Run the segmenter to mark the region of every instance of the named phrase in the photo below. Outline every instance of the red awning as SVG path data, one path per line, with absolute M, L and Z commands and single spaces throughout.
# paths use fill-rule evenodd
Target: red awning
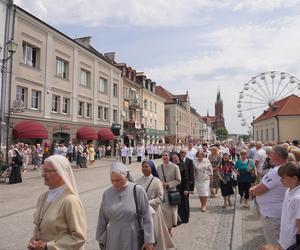
M 95 140 L 99 137 L 97 137 L 97 133 L 95 129 L 88 127 L 82 127 L 78 129 L 76 134 L 76 138 L 82 140 Z
M 112 140 L 114 139 L 114 135 L 110 129 L 106 128 L 101 128 L 98 132 L 98 139 L 101 140 Z
M 16 124 L 13 129 L 13 137 L 16 139 L 47 139 L 48 137 L 48 132 L 44 125 L 39 122 L 35 121 L 24 120 L 26 121 L 22 121 Z

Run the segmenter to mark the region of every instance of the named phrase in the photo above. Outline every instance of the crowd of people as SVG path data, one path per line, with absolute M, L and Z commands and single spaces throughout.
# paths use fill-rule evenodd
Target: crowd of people
M 154 249 L 161 250 L 176 247 L 172 238 L 172 228 L 188 222 L 190 217 L 189 198 L 195 192 L 199 199 L 199 211 L 206 212 L 210 199 L 223 195 L 223 209 L 233 206 L 231 199 L 236 185 L 242 208 L 256 207 L 259 212 L 266 243 L 261 249 L 300 249 L 300 143 L 296 140 L 291 143 L 287 142 L 274 145 L 255 142 L 237 144 L 229 142 L 210 144 L 206 142 L 195 145 L 191 142 L 186 145 L 140 145 L 136 147 L 119 145 L 116 150 L 116 160 L 110 168 L 111 187 L 104 192 L 99 213 L 96 236 L 100 249 L 112 250 L 117 249 Z M 27 249 L 49 249 L 53 246 L 72 246 L 72 249 L 81 249 L 86 239 L 86 221 L 83 207 L 80 201 L 70 162 L 76 161 L 78 167 L 86 167 L 88 160 L 91 166 L 94 161 L 106 155 L 104 147 L 95 149 L 93 144 L 85 146 L 81 143 L 71 144 L 67 147 L 62 144 L 55 145 L 51 157 L 48 149 L 37 144 L 33 151 L 25 144 L 19 143 L 10 148 L 9 154 L 11 166 L 11 183 L 21 182 L 21 169 L 25 170 L 31 160 L 34 167 L 41 170 L 49 191 L 41 196 L 38 201 L 34 222 L 37 227 Z M 133 155 L 141 165 L 141 177 L 134 181 L 126 164 L 131 164 Z M 53 220 L 64 225 L 59 225 L 60 230 L 53 229 L 54 225 L 47 225 L 47 216 L 50 224 Z M 79 157 L 86 157 L 85 162 Z

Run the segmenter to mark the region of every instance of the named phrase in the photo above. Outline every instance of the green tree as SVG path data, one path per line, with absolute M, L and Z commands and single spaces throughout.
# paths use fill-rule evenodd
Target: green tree
M 228 139 L 228 132 L 226 128 L 218 128 L 216 131 L 216 135 L 218 140 L 222 141 Z

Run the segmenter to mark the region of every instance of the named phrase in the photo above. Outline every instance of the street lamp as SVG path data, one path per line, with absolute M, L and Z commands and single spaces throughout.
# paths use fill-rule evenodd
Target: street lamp
M 9 124 L 4 122 L 5 116 L 6 93 L 7 80 L 7 76 L 5 79 L 4 74 L 5 73 L 9 73 L 5 70 L 7 70 L 7 63 L 12 57 L 15 52 L 16 52 L 18 44 L 12 39 L 8 41 L 5 43 L 6 46 L 3 59 L 0 59 L 0 63 L 1 79 L 2 79 L 1 84 L 1 104 L 0 111 L 1 109 L 0 116 L 0 139 L 1 155 L 2 153 L 2 145 L 3 129 L 4 125 L 10 126 L 9 125 Z M 9 87 L 11 87 L 11 68 L 10 71 L 10 80 Z M 7 157 L 8 147 L 6 144 L 6 159 Z M 0 54 L 3 48 L 1 46 L 0 49 Z M 1 158 L 0 167 L 2 164 L 2 156 Z M 9 53 L 8 56 L 7 55 L 7 51 Z M 8 57 L 4 58 L 6 56 Z M 6 161 L 7 163 L 7 158 Z
M 18 44 L 12 39 L 10 40 L 6 43 L 7 51 L 11 54 L 8 57 L 0 60 L 1 65 L 0 66 L 1 71 L 3 74 L 5 67 L 6 69 L 5 63 L 12 57 L 13 53 L 15 53 L 17 49 Z M 1 54 L 2 47 L 0 47 L 0 52 Z

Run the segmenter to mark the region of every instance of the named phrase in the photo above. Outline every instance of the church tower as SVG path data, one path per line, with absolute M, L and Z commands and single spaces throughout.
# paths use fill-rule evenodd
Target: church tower
M 225 124 L 223 114 L 223 102 L 221 98 L 220 90 L 218 90 L 217 97 L 215 104 L 215 129 L 221 128 L 225 128 Z

